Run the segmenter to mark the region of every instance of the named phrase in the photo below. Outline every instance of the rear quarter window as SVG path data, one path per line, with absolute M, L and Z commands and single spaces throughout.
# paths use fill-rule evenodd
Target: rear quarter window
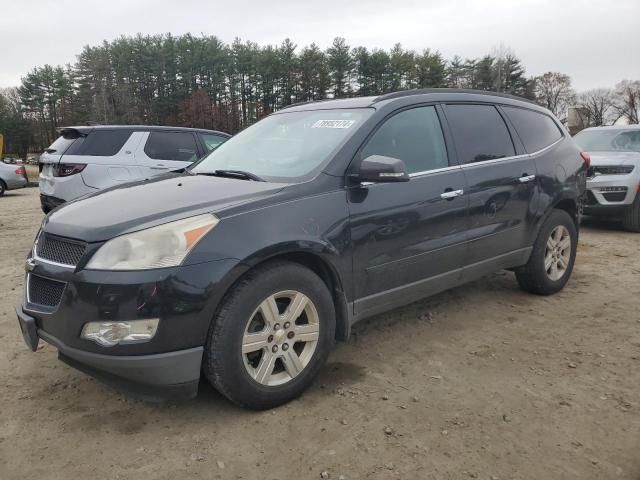
M 527 109 L 503 106 L 503 110 L 511 121 L 523 143 L 525 148 L 528 153 L 536 152 L 545 148 L 562 138 L 562 134 L 559 128 L 550 116 Z
M 478 104 L 448 104 L 446 108 L 446 116 L 451 127 L 459 159 L 465 164 L 499 159 L 516 155 L 510 134 L 504 121 L 494 105 Z
M 82 137 L 69 148 L 65 153 L 67 155 L 104 156 L 113 156 L 120 151 L 130 136 L 133 131 L 124 129 L 116 130 L 93 130 L 86 137 Z
M 59 136 L 45 151 L 48 153 L 60 155 L 64 154 L 69 147 L 79 138 L 66 138 L 63 136 Z

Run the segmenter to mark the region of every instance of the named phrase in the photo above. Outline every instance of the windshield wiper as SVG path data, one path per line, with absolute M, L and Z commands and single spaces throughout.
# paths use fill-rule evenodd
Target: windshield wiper
M 198 172 L 197 175 L 202 175 L 217 176 L 231 178 L 239 178 L 243 179 L 256 181 L 265 182 L 265 180 L 257 175 L 253 174 L 254 173 L 238 170 L 216 170 L 211 172 Z

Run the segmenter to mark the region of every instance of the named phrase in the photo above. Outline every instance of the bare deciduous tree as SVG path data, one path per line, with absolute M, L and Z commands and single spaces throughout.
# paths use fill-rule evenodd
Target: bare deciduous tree
M 576 99 L 576 95 L 571 84 L 571 79 L 568 75 L 557 72 L 548 72 L 535 78 L 535 94 L 537 102 L 554 113 L 563 123 L 566 121 L 568 107 L 572 105 Z
M 640 81 L 636 80 L 637 81 L 624 80 L 616 85 L 615 90 L 615 108 L 620 116 L 626 119 L 629 124 L 636 124 L 640 123 Z
M 615 98 L 611 89 L 599 88 L 586 91 L 580 94 L 578 98 L 578 105 L 587 112 L 589 120 L 590 126 L 600 126 L 614 123 L 620 118 L 620 114 L 617 112 Z

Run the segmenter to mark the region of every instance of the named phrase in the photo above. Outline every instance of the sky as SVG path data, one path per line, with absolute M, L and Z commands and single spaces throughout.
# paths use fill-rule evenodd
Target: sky
M 522 60 L 528 75 L 535 76 L 551 70 L 569 74 L 577 91 L 611 86 L 623 79 L 640 79 L 640 0 L 483 0 L 479 1 L 465 0 L 325 0 L 318 2 L 299 0 L 244 0 L 240 1 L 166 0 L 0 0 L 0 88 L 20 85 L 20 78 L 36 66 L 74 63 L 83 46 L 96 44 L 124 35 L 170 33 L 177 35 L 185 33 L 215 35 L 227 43 L 238 37 L 263 45 L 278 44 L 287 37 L 301 47 L 314 42 L 323 48 L 329 46 L 335 36 L 344 37 L 351 46 L 388 49 L 398 42 L 404 47 L 419 51 L 426 48 L 440 51 L 448 60 L 455 55 L 472 58 L 490 53 L 502 45 L 510 48 Z

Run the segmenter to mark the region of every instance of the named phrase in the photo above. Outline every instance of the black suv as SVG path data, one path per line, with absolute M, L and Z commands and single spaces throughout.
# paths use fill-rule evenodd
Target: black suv
M 24 339 L 34 351 L 40 338 L 58 348 L 60 359 L 107 382 L 129 388 L 146 397 L 195 395 L 201 372 L 225 397 L 250 408 L 269 408 L 292 399 L 309 386 L 327 358 L 335 340 L 347 340 L 354 322 L 502 269 L 512 269 L 521 287 L 530 292 L 545 295 L 561 290 L 570 277 L 576 254 L 580 206 L 588 160 L 549 111 L 515 97 L 480 92 L 436 89 L 295 105 L 268 117 L 234 137 L 188 170 L 107 190 L 53 211 L 44 221 L 28 260 L 24 301 L 17 311 Z

